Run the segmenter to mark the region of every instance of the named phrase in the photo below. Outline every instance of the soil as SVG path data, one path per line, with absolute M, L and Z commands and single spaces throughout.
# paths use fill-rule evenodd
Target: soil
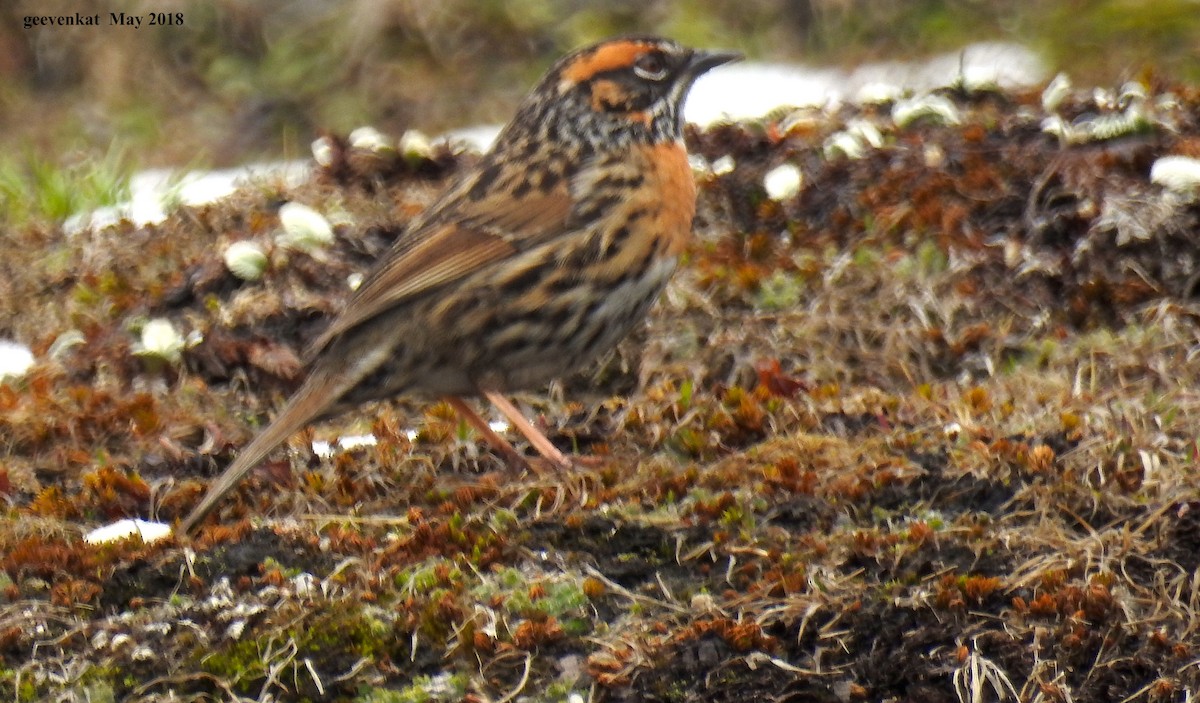
M 1077 94 L 1048 114 L 1036 93 L 946 90 L 957 114 L 896 126 L 887 105 L 783 111 L 766 120 L 689 131 L 700 191 L 695 239 L 682 268 L 649 318 L 614 354 L 543 391 L 517 396 L 523 408 L 565 452 L 590 457 L 572 471 L 518 471 L 491 454 L 444 402 L 403 396 L 307 429 L 251 474 L 196 537 L 89 545 L 84 532 L 123 516 L 178 520 L 303 376 L 302 352 L 348 296 L 347 277 L 365 271 L 439 190 L 478 156 L 445 146 L 428 155 L 362 151 L 335 137 L 333 160 L 298 187 L 259 181 L 212 205 L 178 207 L 162 224 L 70 233 L 45 225 L 14 232 L 0 268 L 0 331 L 29 344 L 39 362 L 23 377 L 0 384 L 0 491 L 8 506 L 0 528 L 0 693 L 8 700 L 561 701 L 574 694 L 596 701 L 1189 701 L 1200 689 L 1195 583 L 1200 557 L 1200 499 L 1197 495 L 1200 189 L 1169 190 L 1149 177 L 1163 155 L 1200 157 L 1200 92 L 1157 84 L 1141 95 Z M 279 205 L 290 200 L 339 215 L 334 245 L 304 253 L 276 245 Z M 190 339 L 176 360 L 135 353 L 142 327 L 161 317 Z M 222 263 L 225 247 L 243 239 L 263 246 L 269 262 L 260 281 L 240 280 Z M 763 176 L 784 163 L 798 166 L 802 181 L 796 193 L 770 197 Z M 378 443 L 318 457 L 311 441 L 367 432 Z M 861 155 L 832 149 L 843 132 L 860 139 Z M 1042 128 L 1055 115 L 1076 131 L 1064 139 Z M 73 329 L 86 341 L 63 351 L 53 343 Z M 861 139 L 864 122 L 880 131 L 880 147 Z

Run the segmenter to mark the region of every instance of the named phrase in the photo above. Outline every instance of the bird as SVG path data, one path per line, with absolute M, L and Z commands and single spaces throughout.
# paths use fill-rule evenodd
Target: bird
M 614 347 L 646 314 L 670 279 L 691 237 L 697 192 L 683 139 L 682 105 L 696 78 L 712 69 L 742 57 L 736 52 L 693 49 L 661 36 L 628 34 L 578 49 L 557 60 L 526 96 L 486 153 L 409 223 L 306 352 L 308 376 L 268 424 L 244 448 L 177 528 L 180 533 L 192 532 L 249 471 L 300 429 L 372 401 L 403 395 L 446 398 L 456 411 L 507 459 L 519 463 L 524 459 L 465 403 L 464 397 L 486 397 L 547 461 L 563 468 L 573 465 L 503 394 L 538 388 L 589 363 Z

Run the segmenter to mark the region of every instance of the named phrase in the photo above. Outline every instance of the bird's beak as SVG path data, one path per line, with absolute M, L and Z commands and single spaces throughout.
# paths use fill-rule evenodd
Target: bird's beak
M 744 58 L 741 53 L 729 51 L 716 51 L 694 50 L 687 63 L 686 73 L 694 78 L 720 65 L 740 60 Z

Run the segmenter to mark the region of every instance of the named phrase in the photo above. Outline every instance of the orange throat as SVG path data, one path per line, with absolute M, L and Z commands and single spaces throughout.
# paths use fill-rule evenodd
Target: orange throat
M 655 227 L 666 240 L 667 253 L 676 256 L 682 254 L 690 240 L 696 205 L 696 186 L 685 148 L 681 140 L 650 146 L 650 162 L 654 167 L 646 170 L 647 178 L 656 180 L 650 191 L 658 194 L 661 199 L 655 206 Z

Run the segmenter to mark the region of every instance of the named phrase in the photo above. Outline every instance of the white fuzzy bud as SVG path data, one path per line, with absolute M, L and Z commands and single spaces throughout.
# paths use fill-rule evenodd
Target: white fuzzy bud
M 433 147 L 429 138 L 423 133 L 414 129 L 409 129 L 400 137 L 399 144 L 399 150 L 402 155 L 410 159 L 428 159 L 432 157 L 433 153 Z
M 313 157 L 316 163 L 323 167 L 328 167 L 333 164 L 334 156 L 334 147 L 332 141 L 327 137 L 320 137 L 312 142 L 311 147 Z
M 135 345 L 134 353 L 140 356 L 162 359 L 173 364 L 179 362 L 186 342 L 169 320 L 162 318 L 157 318 L 149 321 L 142 327 L 140 343 Z
M 34 363 L 34 358 L 28 347 L 8 340 L 0 340 L 0 380 L 11 377 L 16 378 L 23 376 Z
M 1044 111 L 1048 113 L 1055 113 L 1065 98 L 1069 96 L 1072 88 L 1071 82 L 1067 74 L 1059 72 L 1055 77 L 1046 87 L 1041 96 L 1041 103 Z
M 351 147 L 364 150 L 378 152 L 394 149 L 384 135 L 375 128 L 368 126 L 364 126 L 354 130 L 347 136 Z
M 322 214 L 307 206 L 289 201 L 281 207 L 279 213 L 283 231 L 277 238 L 277 242 L 284 247 L 306 251 L 330 244 L 334 241 L 332 227 L 329 222 Z
M 945 96 L 939 95 L 926 95 L 915 97 L 895 103 L 892 110 L 892 119 L 897 127 L 904 128 L 921 119 L 928 119 L 936 124 L 947 125 L 959 124 L 961 120 L 960 112 L 955 104 Z
M 237 241 L 225 249 L 223 257 L 227 267 L 236 277 L 249 281 L 254 281 L 261 278 L 267 266 L 267 256 L 263 250 L 258 244 L 248 241 Z
M 1150 170 L 1150 181 L 1172 191 L 1184 193 L 1195 193 L 1200 192 L 1200 159 L 1178 155 L 1162 157 L 1156 160 Z
M 795 164 L 782 164 L 765 174 L 763 184 L 768 196 L 773 200 L 781 201 L 795 196 L 801 188 L 802 182 L 801 170 Z

